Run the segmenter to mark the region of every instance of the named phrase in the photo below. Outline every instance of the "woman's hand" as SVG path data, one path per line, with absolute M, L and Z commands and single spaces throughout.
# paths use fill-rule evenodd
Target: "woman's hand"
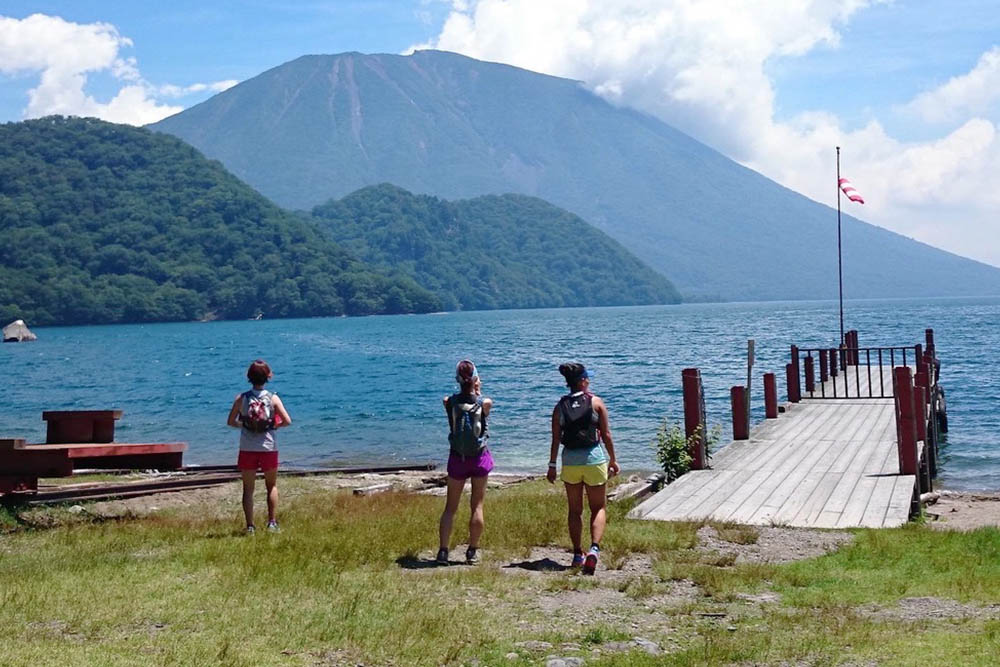
M 620 473 L 620 467 L 616 460 L 613 459 L 609 461 L 608 467 L 610 476 L 613 477 Z
M 554 483 L 556 479 L 557 475 L 557 470 L 555 466 L 550 466 L 547 471 L 546 478 L 550 483 Z

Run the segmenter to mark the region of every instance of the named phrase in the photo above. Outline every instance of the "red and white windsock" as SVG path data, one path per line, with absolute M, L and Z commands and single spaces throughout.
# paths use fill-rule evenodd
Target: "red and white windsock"
M 861 204 L 865 204 L 864 200 L 858 191 L 853 186 L 847 178 L 839 178 L 839 187 L 848 198 L 852 201 Z

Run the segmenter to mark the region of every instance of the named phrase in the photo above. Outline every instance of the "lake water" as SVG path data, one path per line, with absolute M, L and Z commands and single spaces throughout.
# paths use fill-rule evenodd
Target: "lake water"
M 625 471 L 655 469 L 651 441 L 662 418 L 682 422 L 681 369 L 698 366 L 703 373 L 709 422 L 723 425 L 723 441 L 730 439 L 729 386 L 746 382 L 746 339 L 756 339 L 753 397 L 755 421 L 763 418 L 761 374 L 778 374 L 780 399 L 784 400 L 784 370 L 790 343 L 811 347 L 836 345 L 839 327 L 836 302 L 789 302 L 451 313 L 435 315 L 43 328 L 36 343 L 0 346 L 9 378 L 6 408 L 0 412 L 0 434 L 41 442 L 46 434 L 40 412 L 49 409 L 123 409 L 116 439 L 135 442 L 188 441 L 187 463 L 234 463 L 238 433 L 224 425 L 234 395 L 248 387 L 243 373 L 255 357 L 267 359 L 276 375 L 269 387 L 281 395 L 295 423 L 278 434 L 283 464 L 315 466 L 346 463 L 442 461 L 447 457 L 446 423 L 440 398 L 454 390 L 454 364 L 463 357 L 472 358 L 480 368 L 485 394 L 494 398 L 491 446 L 500 469 L 544 471 L 548 454 L 550 410 L 565 390 L 556 366 L 566 360 L 580 360 L 596 372 L 591 388 L 608 403 L 619 457 Z M 861 345 L 912 345 L 923 341 L 924 328 L 934 328 L 948 402 L 950 427 L 939 484 L 949 489 L 1000 490 L 1000 385 L 996 361 L 1000 346 L 1000 298 L 846 302 L 846 328 L 859 329 Z

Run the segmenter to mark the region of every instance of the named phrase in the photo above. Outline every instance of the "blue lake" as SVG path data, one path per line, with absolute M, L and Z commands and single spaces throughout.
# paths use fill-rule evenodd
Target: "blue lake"
M 709 422 L 722 424 L 725 442 L 730 434 L 729 386 L 746 382 L 746 339 L 756 340 L 753 398 L 755 419 L 763 418 L 761 374 L 775 371 L 784 401 L 784 368 L 792 342 L 802 347 L 835 346 L 839 328 L 836 302 L 789 302 L 451 313 L 438 315 L 42 328 L 35 343 L 2 345 L 0 352 L 9 377 L 7 405 L 0 413 L 0 435 L 44 441 L 43 409 L 124 409 L 116 439 L 135 442 L 187 441 L 187 463 L 234 463 L 238 433 L 224 425 L 234 395 L 248 387 L 243 373 L 254 358 L 266 358 L 276 373 L 270 387 L 282 397 L 295 423 L 278 434 L 282 462 L 293 466 L 373 462 L 443 461 L 447 454 L 446 423 L 440 398 L 454 390 L 454 364 L 465 356 L 477 362 L 486 394 L 494 399 L 491 446 L 500 469 L 545 471 L 551 409 L 565 389 L 556 366 L 566 360 L 580 360 L 596 372 L 591 388 L 608 403 L 623 471 L 655 469 L 651 442 L 661 419 L 682 421 L 681 369 L 698 366 L 703 373 Z M 1000 349 L 1000 299 L 971 299 L 847 301 L 845 327 L 859 329 L 861 346 L 912 345 L 923 341 L 924 328 L 934 328 L 948 401 L 950 430 L 939 484 L 949 489 L 1000 490 L 1000 385 L 995 357 Z

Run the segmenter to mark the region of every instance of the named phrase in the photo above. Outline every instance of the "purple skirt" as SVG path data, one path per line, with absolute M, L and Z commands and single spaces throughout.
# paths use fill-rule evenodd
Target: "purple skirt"
M 478 478 L 487 476 L 494 466 L 494 462 L 490 451 L 487 449 L 477 457 L 462 457 L 451 451 L 447 464 L 447 473 L 449 477 L 458 480 L 464 480 L 470 478 Z

